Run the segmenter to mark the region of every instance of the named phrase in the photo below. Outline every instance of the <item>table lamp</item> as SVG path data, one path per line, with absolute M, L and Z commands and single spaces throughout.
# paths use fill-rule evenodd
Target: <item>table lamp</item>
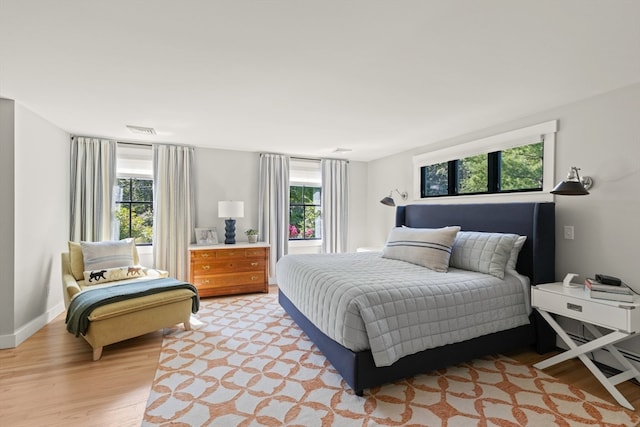
M 218 213 L 220 218 L 225 218 L 225 244 L 235 244 L 235 218 L 240 218 L 244 217 L 244 201 L 218 201 Z

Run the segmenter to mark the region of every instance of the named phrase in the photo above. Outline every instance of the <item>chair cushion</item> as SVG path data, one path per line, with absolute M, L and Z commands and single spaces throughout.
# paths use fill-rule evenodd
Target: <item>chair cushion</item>
M 151 308 L 168 304 L 179 301 L 192 299 L 194 294 L 191 290 L 185 289 L 175 289 L 131 299 L 116 302 L 98 307 L 89 314 L 89 320 L 94 321 L 103 320 L 129 313 L 145 310 Z

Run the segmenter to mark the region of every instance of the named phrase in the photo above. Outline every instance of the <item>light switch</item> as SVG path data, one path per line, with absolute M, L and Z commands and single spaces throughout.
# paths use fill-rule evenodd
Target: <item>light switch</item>
M 574 238 L 574 226 L 570 225 L 565 225 L 564 228 L 564 239 L 571 240 L 575 239 Z

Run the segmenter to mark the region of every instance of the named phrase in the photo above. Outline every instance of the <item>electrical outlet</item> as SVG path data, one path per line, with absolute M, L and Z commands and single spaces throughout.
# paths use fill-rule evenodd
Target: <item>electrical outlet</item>
M 564 228 L 564 239 L 571 240 L 575 239 L 574 238 L 574 226 L 570 225 L 565 225 Z

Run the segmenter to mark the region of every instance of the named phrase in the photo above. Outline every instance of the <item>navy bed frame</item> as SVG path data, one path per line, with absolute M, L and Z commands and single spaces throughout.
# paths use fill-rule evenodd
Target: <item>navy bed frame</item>
M 357 395 L 362 396 L 363 390 L 426 372 L 442 368 L 483 356 L 535 345 L 538 352 L 545 353 L 555 348 L 555 333 L 534 310 L 530 317 L 530 324 L 464 341 L 426 350 L 404 357 L 387 367 L 376 367 L 370 351 L 353 352 L 327 336 L 302 314 L 283 293 L 279 292 L 279 303 L 323 353 Z M 498 203 L 494 204 L 437 205 L 417 204 L 398 207 L 396 213 L 396 226 L 405 226 L 417 228 L 435 228 L 458 225 L 465 231 L 503 232 L 526 235 L 527 239 L 519 255 L 517 266 L 518 272 L 529 277 L 531 285 L 555 281 L 555 203 Z

